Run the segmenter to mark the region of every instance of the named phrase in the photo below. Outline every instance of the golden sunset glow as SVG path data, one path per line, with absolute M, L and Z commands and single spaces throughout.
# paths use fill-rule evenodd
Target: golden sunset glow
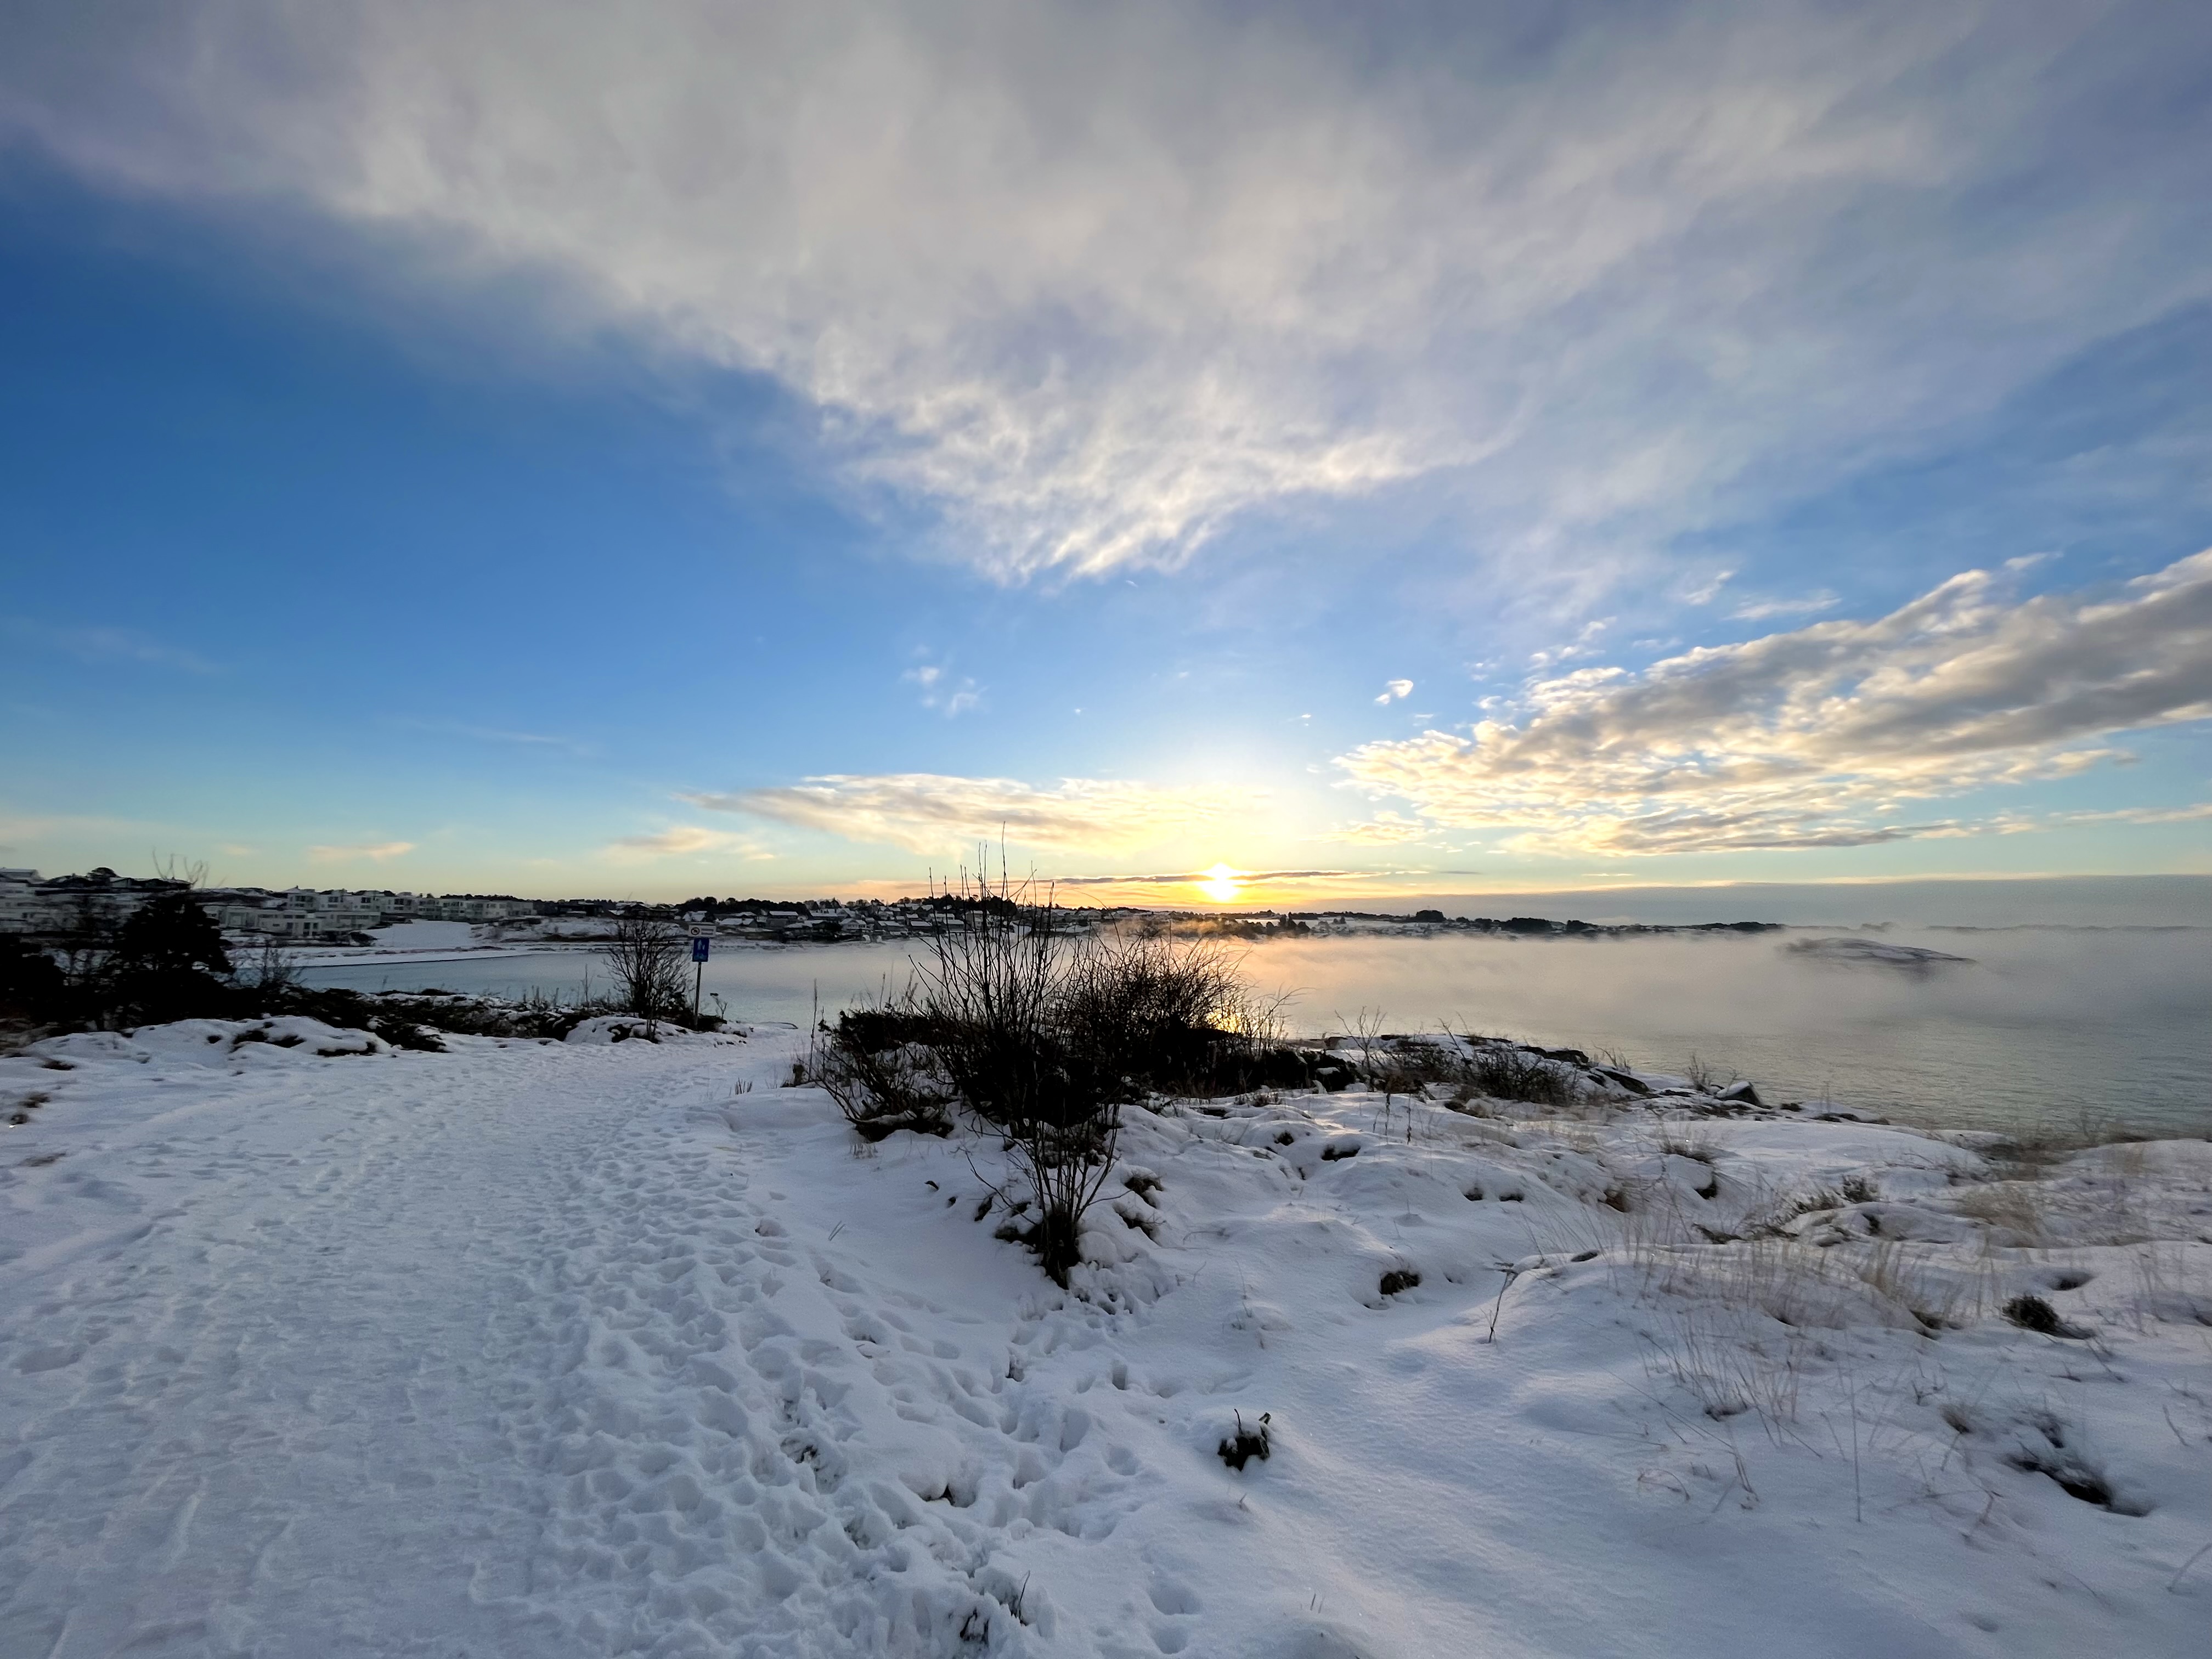
M 1205 878 L 1195 884 L 1208 897 L 1219 903 L 1231 903 L 1241 895 L 1242 888 L 1239 878 L 1243 872 L 1224 863 L 1218 862 L 1202 873 Z

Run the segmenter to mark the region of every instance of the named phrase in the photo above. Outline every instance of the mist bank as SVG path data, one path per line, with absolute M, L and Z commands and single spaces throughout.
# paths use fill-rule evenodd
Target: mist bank
M 1905 1122 L 1959 1127 L 2071 1127 L 2085 1117 L 2193 1133 L 2212 1127 L 2212 1033 L 2202 1014 L 2212 1002 L 2212 953 L 2197 932 L 2027 929 L 1968 934 L 1896 927 L 1881 940 L 1972 959 L 1916 967 L 1795 951 L 1801 936 L 1662 936 L 1589 941 L 1465 938 L 1286 940 L 1250 951 L 1244 969 L 1258 987 L 1289 994 L 1285 1019 L 1299 1031 L 1344 1030 L 1370 1008 L 1393 1030 L 1465 1030 L 1619 1054 L 1637 1064 L 1678 1069 L 1692 1056 L 1793 1099 L 1823 1100 Z
M 1594 886 L 1533 890 L 1489 890 L 1464 888 L 1402 898 L 1337 901 L 1347 908 L 1405 912 L 1437 908 L 1449 915 L 1537 915 L 1579 919 L 1595 925 L 1683 925 L 1762 921 L 1796 926 L 1849 927 L 1882 923 L 1911 927 L 2212 927 L 2212 875 L 2175 875 L 1951 878 L 1826 883 L 1735 883 L 1705 885 Z

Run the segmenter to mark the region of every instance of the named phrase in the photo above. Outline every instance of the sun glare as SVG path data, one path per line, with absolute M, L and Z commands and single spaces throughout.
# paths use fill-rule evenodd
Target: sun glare
M 1243 873 L 1224 863 L 1218 863 L 1202 873 L 1203 878 L 1195 884 L 1208 897 L 1219 903 L 1233 902 L 1239 896 L 1242 890 L 1239 877 Z

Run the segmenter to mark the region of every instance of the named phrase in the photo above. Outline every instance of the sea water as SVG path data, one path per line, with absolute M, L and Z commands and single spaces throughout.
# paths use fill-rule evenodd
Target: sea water
M 1458 935 L 1292 939 L 1237 947 L 1245 976 L 1262 995 L 1285 997 L 1280 1017 L 1290 1033 L 1475 1031 L 1617 1057 L 1640 1069 L 1679 1073 L 1691 1066 L 1753 1081 L 1763 1096 L 1935 1126 L 2006 1128 L 2126 1125 L 2167 1133 L 2212 1133 L 2212 931 L 2195 928 L 2028 928 L 1981 930 L 1893 928 L 1861 936 L 1970 958 L 1921 969 L 1829 960 L 1790 948 L 1820 933 L 1547 939 Z M 810 946 L 718 946 L 703 977 L 708 1006 L 736 1019 L 800 1023 L 906 984 L 919 941 Z M 533 989 L 567 998 L 607 987 L 606 970 L 590 951 L 566 950 L 397 964 L 357 963 L 308 969 L 311 984 L 518 995 Z

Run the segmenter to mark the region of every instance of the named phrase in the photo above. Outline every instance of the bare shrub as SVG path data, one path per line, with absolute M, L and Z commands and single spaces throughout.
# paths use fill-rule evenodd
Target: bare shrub
M 1356 1048 L 1358 1058 L 1350 1061 L 1355 1076 L 1364 1087 L 1371 1090 L 1382 1087 L 1380 1058 L 1377 1054 L 1386 1016 L 1382 1009 L 1362 1006 L 1354 1018 L 1347 1019 L 1340 1012 L 1335 1018 L 1346 1027 L 1346 1036 L 1342 1041 L 1347 1049 Z
M 234 977 L 240 988 L 252 991 L 264 1004 L 286 996 L 299 983 L 300 975 L 295 954 L 274 935 L 264 935 L 251 957 L 242 957 L 236 965 Z
M 902 1127 L 943 1134 L 955 1100 L 1002 1137 L 1019 1192 L 995 1194 L 1015 1219 L 1008 1233 L 1031 1246 L 1048 1273 L 1063 1285 L 1078 1261 L 1081 1221 L 1099 1194 L 1114 1158 L 1122 1105 L 1152 1091 L 1242 1093 L 1271 1085 L 1310 1085 L 1309 1062 L 1279 1038 L 1279 1005 L 1252 995 L 1218 945 L 1146 929 L 1102 937 L 1073 929 L 1050 894 L 1006 878 L 980 878 L 938 901 L 937 924 L 905 994 L 843 1012 L 834 1028 L 818 1024 L 807 1072 L 828 1091 L 859 1134 L 873 1140 Z
M 687 938 L 668 922 L 643 915 L 617 919 L 611 940 L 600 953 L 614 981 L 613 1002 L 618 1012 L 638 1015 L 652 1024 L 660 1019 L 679 1020 L 686 1012 L 684 963 Z
M 1096 1094 L 1096 1079 L 1069 1078 L 1066 1050 L 1056 1025 L 1056 1006 L 1078 946 L 1049 896 L 1033 903 L 1025 884 L 1018 891 L 1022 902 L 984 880 L 974 890 L 978 902 L 941 917 L 917 970 L 914 1010 L 926 1021 L 937 1052 L 968 1106 L 988 1121 L 1004 1129 L 1097 1103 L 1073 1097 Z
M 1467 1086 L 1467 1059 L 1457 1041 L 1449 1037 L 1405 1036 L 1384 1039 L 1379 1055 L 1373 1062 L 1374 1086 L 1389 1094 L 1422 1095 L 1430 1084 Z
M 1010 1158 L 1029 1189 L 1029 1197 L 1008 1206 L 1018 1215 L 1034 1202 L 1038 1216 L 1022 1236 L 1054 1280 L 1064 1286 L 1079 1256 L 1080 1221 L 1103 1187 L 1118 1137 L 1121 1081 L 1102 1067 L 1097 1053 L 1070 1044 L 1060 1017 L 1069 988 L 1079 979 L 1087 942 L 1070 935 L 1048 890 L 1039 902 L 1027 884 L 1013 884 L 1003 876 L 995 888 L 986 876 L 962 891 L 930 940 L 930 955 L 918 965 L 915 1010 L 927 1022 L 938 1059 L 968 1107 L 1003 1134 Z
M 1054 1021 L 1063 1041 L 1087 1070 L 1120 1085 L 1127 1098 L 1148 1088 L 1178 1093 L 1238 1092 L 1266 1080 L 1263 1052 L 1274 1046 L 1277 1008 L 1251 997 L 1231 958 L 1212 941 L 1136 935 L 1097 939 L 1071 953 L 1056 991 Z

